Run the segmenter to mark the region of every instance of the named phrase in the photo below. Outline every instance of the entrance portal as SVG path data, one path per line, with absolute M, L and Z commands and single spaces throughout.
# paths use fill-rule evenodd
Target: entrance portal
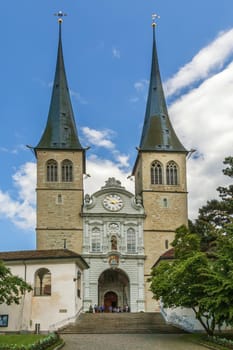
M 111 311 L 111 308 L 115 308 L 118 307 L 125 310 L 126 305 L 130 306 L 130 286 L 129 279 L 125 272 L 119 269 L 107 269 L 100 275 L 98 283 L 98 301 L 99 305 L 105 305 L 105 311 Z
M 107 292 L 104 296 L 104 306 L 106 311 L 110 311 L 117 307 L 118 307 L 118 299 L 117 294 L 111 291 L 109 292 Z

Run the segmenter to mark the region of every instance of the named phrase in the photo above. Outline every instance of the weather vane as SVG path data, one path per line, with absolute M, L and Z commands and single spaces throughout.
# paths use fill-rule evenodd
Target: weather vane
M 160 17 L 159 15 L 154 13 L 153 15 L 152 13 L 152 26 L 156 26 L 157 25 L 156 20 L 157 19 L 161 18 Z
M 63 11 L 59 11 L 59 12 L 54 14 L 54 16 L 58 17 L 58 22 L 61 23 L 63 22 L 62 17 L 67 16 L 67 14 L 62 12 Z

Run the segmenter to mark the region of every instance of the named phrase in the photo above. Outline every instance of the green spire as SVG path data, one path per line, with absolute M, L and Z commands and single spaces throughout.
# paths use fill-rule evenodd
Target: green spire
M 57 59 L 53 88 L 48 117 L 46 127 L 40 141 L 35 149 L 70 149 L 83 150 L 83 149 L 79 141 L 72 107 L 69 92 L 65 70 L 62 47 L 61 30 L 62 20 L 60 17 L 58 21 L 59 25 L 59 35 Z
M 162 84 L 159 67 L 158 60 L 156 45 L 155 34 L 155 27 L 156 25 L 154 21 L 152 25 L 153 29 L 153 38 L 152 61 L 148 96 L 145 116 L 143 129 L 139 148 L 143 151 L 166 151 L 187 152 L 183 146 L 176 135 L 169 118 L 165 99 Z

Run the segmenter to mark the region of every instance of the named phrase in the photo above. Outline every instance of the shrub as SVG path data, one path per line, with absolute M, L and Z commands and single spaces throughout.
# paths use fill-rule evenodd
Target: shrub
M 10 344 L 12 345 L 4 344 L 0 344 L 0 350 L 45 350 L 50 346 L 51 346 L 57 342 L 59 338 L 58 334 L 54 333 L 32 344 L 28 345 L 24 345 Z

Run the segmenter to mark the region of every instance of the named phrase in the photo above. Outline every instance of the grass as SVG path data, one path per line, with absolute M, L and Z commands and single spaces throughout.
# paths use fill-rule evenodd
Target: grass
M 185 336 L 187 340 L 196 343 L 206 346 L 211 349 L 216 350 L 228 350 L 233 348 L 231 347 L 220 345 L 210 341 L 205 334 L 200 334 L 196 333 L 198 334 L 190 334 Z M 221 336 L 227 338 L 232 339 L 232 335 L 227 335 L 221 334 Z
M 37 341 L 46 337 L 46 335 L 26 334 L 21 334 L 1 335 L 0 333 L 0 344 L 8 344 L 27 345 L 35 343 Z M 182 336 L 188 341 L 199 344 L 206 345 L 211 349 L 220 350 L 226 350 L 233 349 L 231 348 L 213 343 L 203 334 L 197 334 L 199 333 L 195 334 L 190 334 Z M 52 350 L 57 346 L 63 342 L 60 338 L 57 343 L 47 349 L 48 350 Z M 233 339 L 233 335 L 226 334 L 226 338 L 228 338 Z
M 45 335 L 27 334 L 14 334 L 9 335 L 0 335 L 0 344 L 7 344 L 28 345 L 36 342 L 37 341 L 46 337 Z

